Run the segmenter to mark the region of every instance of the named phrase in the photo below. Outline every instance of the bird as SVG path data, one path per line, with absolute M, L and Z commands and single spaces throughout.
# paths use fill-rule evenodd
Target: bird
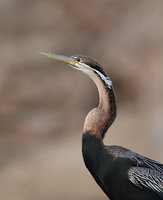
M 120 146 L 113 145 L 109 146 L 105 145 L 103 141 L 105 134 L 116 118 L 117 111 L 116 100 L 111 79 L 107 76 L 102 67 L 95 59 L 87 56 L 64 56 L 56 54 L 39 52 L 40 53 L 53 59 L 61 61 L 89 76 L 93 80 L 97 87 L 99 95 L 99 102 L 98 106 L 91 110 L 86 117 L 83 128 L 82 143 L 82 153 L 85 165 L 97 183 L 110 200 L 163 200 L 163 164 Z

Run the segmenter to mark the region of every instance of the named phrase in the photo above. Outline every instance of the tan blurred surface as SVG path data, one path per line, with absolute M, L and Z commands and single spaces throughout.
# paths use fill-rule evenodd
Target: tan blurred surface
M 41 0 L 34 1 L 30 0 L 1 0 L 0 5 L 0 113 L 0 199 L 11 200 L 66 200 L 94 200 L 107 199 L 86 169 L 83 162 L 81 152 L 81 138 L 84 119 L 89 110 L 96 106 L 98 102 L 97 90 L 92 81 L 79 72 L 69 68 L 64 64 L 47 58 L 39 54 L 40 51 L 51 52 L 67 55 L 82 54 L 94 57 L 102 64 L 106 72 L 113 81 L 118 103 L 118 117 L 106 136 L 105 143 L 121 145 L 159 161 L 163 162 L 162 150 L 163 140 L 163 64 L 163 1 L 159 0 L 154 1 L 150 0 L 135 1 L 131 0 L 96 0 L 84 1 L 49 0 L 45 1 Z

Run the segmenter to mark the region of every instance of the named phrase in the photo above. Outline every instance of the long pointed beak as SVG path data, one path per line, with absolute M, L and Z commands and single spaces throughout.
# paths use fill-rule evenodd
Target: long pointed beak
M 56 60 L 58 60 L 69 64 L 74 66 L 76 62 L 77 64 L 77 62 L 74 58 L 61 55 L 54 54 L 48 53 L 40 52 L 40 54 L 47 56 Z

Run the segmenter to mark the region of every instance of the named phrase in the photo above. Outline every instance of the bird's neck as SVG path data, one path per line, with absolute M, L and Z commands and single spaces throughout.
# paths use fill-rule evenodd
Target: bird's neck
M 92 72 L 93 73 L 89 76 L 92 78 L 96 85 L 98 89 L 99 95 L 99 103 L 98 107 L 95 108 L 89 112 L 85 120 L 84 127 L 84 133 L 88 133 L 95 136 L 100 139 L 103 139 L 105 135 L 106 132 L 113 122 L 116 116 L 116 102 L 114 92 L 111 85 L 109 88 L 105 82 L 101 80 L 101 78 Z

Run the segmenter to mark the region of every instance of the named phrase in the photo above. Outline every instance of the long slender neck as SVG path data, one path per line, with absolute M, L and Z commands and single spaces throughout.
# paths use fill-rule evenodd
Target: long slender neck
M 116 115 L 116 102 L 114 92 L 111 85 L 109 88 L 108 86 L 98 75 L 93 72 L 90 72 L 88 75 L 92 78 L 96 85 L 98 89 L 99 95 L 99 103 L 98 107 L 95 108 L 89 112 L 85 120 L 84 127 L 84 133 L 86 133 L 86 132 L 92 135 L 95 135 L 97 138 L 102 139 L 104 138 L 106 132 L 111 125 L 115 119 Z

